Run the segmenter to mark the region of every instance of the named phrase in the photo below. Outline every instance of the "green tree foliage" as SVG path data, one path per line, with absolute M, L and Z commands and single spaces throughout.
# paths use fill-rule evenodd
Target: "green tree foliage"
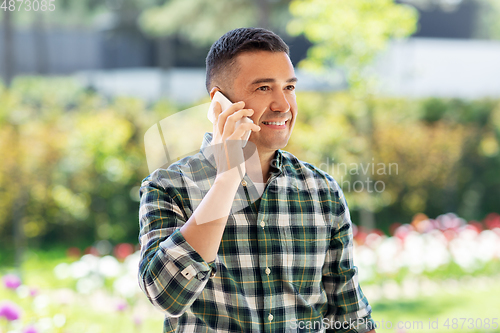
M 136 242 L 137 236 L 138 185 L 148 172 L 144 157 L 143 136 L 146 129 L 164 116 L 156 116 L 154 110 L 147 113 L 145 104 L 137 99 L 120 98 L 110 101 L 86 92 L 68 79 L 53 79 L 49 80 L 25 78 L 15 81 L 12 89 L 1 91 L 0 120 L 0 152 L 3 162 L 0 166 L 0 241 L 2 248 L 12 247 L 12 224 L 21 224 L 25 235 L 32 245 L 48 245 L 58 241 L 68 245 L 89 246 L 94 240 L 108 239 L 114 242 Z M 13 206 L 20 200 L 22 204 L 22 212 L 19 222 L 13 215 Z M 172 112 L 165 103 L 154 109 L 164 114 Z
M 415 9 L 406 5 L 396 4 L 391 0 L 293 0 L 290 5 L 290 11 L 293 17 L 288 26 L 288 30 L 291 35 L 297 35 L 304 34 L 314 45 L 309 49 L 307 58 L 301 62 L 300 66 L 307 69 L 317 71 L 324 68 L 341 67 L 346 71 L 347 78 L 351 86 L 356 87 L 363 84 L 366 77 L 364 70 L 385 47 L 390 39 L 406 37 L 416 30 L 417 14 Z
M 359 112 L 352 114 L 353 127 L 357 130 L 350 135 L 363 143 L 363 148 L 358 150 L 357 159 L 364 164 L 368 164 L 373 147 L 374 117 L 370 107 L 366 102 L 367 94 L 373 89 L 372 85 L 375 81 L 370 72 L 370 66 L 378 54 L 385 49 L 389 40 L 408 36 L 415 31 L 417 20 L 417 11 L 412 7 L 395 3 L 391 0 L 293 0 L 290 5 L 290 11 L 294 18 L 288 23 L 288 30 L 291 35 L 298 35 L 302 34 L 314 44 L 308 51 L 307 58 L 300 62 L 299 66 L 310 71 L 323 71 L 329 77 L 329 72 L 333 69 L 342 69 L 345 73 L 349 88 L 359 99 L 357 108 Z M 361 221 L 362 225 L 369 229 L 375 228 L 374 208 L 373 202 L 368 192 L 363 192 L 359 196 L 365 197 L 366 205 L 362 208 Z M 368 181 L 366 175 L 358 174 L 359 181 L 364 183 Z M 330 108 L 324 112 L 332 112 Z
M 488 212 L 499 211 L 498 199 L 500 195 L 500 175 L 495 170 L 500 170 L 500 102 L 491 100 L 477 101 L 450 100 L 433 98 L 420 100 L 370 97 L 360 100 L 347 93 L 328 94 L 314 93 L 303 93 L 298 96 L 299 116 L 288 149 L 304 160 L 309 161 L 331 174 L 343 188 L 349 204 L 355 215 L 354 222 L 359 223 L 358 211 L 366 206 L 375 214 L 378 227 L 386 230 L 391 223 L 398 221 L 402 223 L 410 221 L 413 215 L 423 212 L 432 217 L 447 212 L 454 212 L 469 220 L 482 220 Z M 358 121 L 371 113 L 372 131 L 369 136 L 359 132 Z M 360 174 L 370 178 L 371 192 L 367 190 L 367 184 Z M 367 151 L 366 158 L 362 160 L 358 157 L 362 151 Z M 362 192 L 360 179 L 364 187 Z
M 240 27 L 257 26 L 274 29 L 278 32 L 284 31 L 285 23 L 289 17 L 287 8 L 290 0 L 279 0 L 275 1 L 265 0 L 252 1 L 248 0 L 221 0 L 217 1 L 203 0 L 193 0 L 189 1 L 179 0 L 169 0 L 162 5 L 146 9 L 140 17 L 139 22 L 144 31 L 153 36 L 163 36 L 178 35 L 195 43 L 203 45 L 210 45 L 227 31 Z
M 480 9 L 477 14 L 476 29 L 476 37 L 486 39 L 491 39 L 500 40 L 500 2 L 497 0 L 476 0 L 480 5 Z
M 17 78 L 10 90 L 0 89 L 0 212 L 0 254 L 13 247 L 12 228 L 14 223 L 22 226 L 28 245 L 33 247 L 61 245 L 85 247 L 103 238 L 114 242 L 136 242 L 138 233 L 138 187 L 149 172 L 144 153 L 143 137 L 148 128 L 178 110 L 164 100 L 149 106 L 134 98 L 107 99 L 85 91 L 68 79 L 51 79 Z M 412 100 L 389 98 L 371 98 L 361 101 L 347 93 L 298 93 L 299 115 L 291 140 L 286 149 L 330 173 L 343 188 L 353 214 L 353 220 L 358 224 L 360 208 L 368 206 L 376 214 L 378 227 L 387 230 L 392 222 L 409 222 L 414 214 L 422 212 L 432 216 L 452 211 L 468 219 L 483 219 L 488 212 L 499 212 L 500 180 L 500 101 L 469 101 L 436 99 Z M 372 113 L 371 141 L 359 133 L 357 121 L 368 113 Z M 372 192 L 360 192 L 353 185 L 364 169 L 370 179 Z M 186 131 L 204 127 L 208 122 L 204 111 L 198 119 L 190 119 Z M 360 162 L 358 155 L 368 146 L 372 147 L 366 161 Z M 383 182 L 383 191 L 378 193 L 373 185 L 377 181 Z M 14 207 L 20 207 L 19 220 L 14 217 Z M 186 144 L 187 140 L 178 140 L 179 144 Z

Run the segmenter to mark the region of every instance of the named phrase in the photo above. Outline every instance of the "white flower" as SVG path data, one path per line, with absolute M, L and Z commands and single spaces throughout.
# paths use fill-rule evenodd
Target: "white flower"
M 74 279 L 79 279 L 84 277 L 90 274 L 91 270 L 91 268 L 88 263 L 87 263 L 83 261 L 79 261 L 72 263 L 70 266 L 71 277 Z
M 400 239 L 395 237 L 391 237 L 386 239 L 385 239 L 375 251 L 377 255 L 378 259 L 378 271 L 383 272 L 396 272 L 400 268 L 400 264 L 399 255 L 402 248 L 402 243 Z
M 62 264 L 58 264 L 54 269 L 54 273 L 57 279 L 62 280 L 70 277 L 72 271 L 69 264 L 65 263 L 60 263 Z
M 99 273 L 105 277 L 109 278 L 110 277 L 115 277 L 119 276 L 122 272 L 121 266 L 117 259 L 113 257 L 108 255 L 99 259 L 98 265 L 98 269 Z
M 35 310 L 39 311 L 44 309 L 48 307 L 46 306 L 49 306 L 51 302 L 50 298 L 46 295 L 37 295 L 33 301 L 32 305 Z
M 138 286 L 138 284 L 136 276 L 126 275 L 124 275 L 116 280 L 113 285 L 115 291 L 121 295 L 122 296 L 127 298 L 135 296 L 140 290 Z
M 66 322 L 66 317 L 62 314 L 56 314 L 55 316 L 54 314 L 53 320 L 54 326 L 59 327 L 63 327 Z
M 76 286 L 77 291 L 82 294 L 89 294 L 93 291 L 102 287 L 103 287 L 104 284 L 103 279 L 95 275 L 91 275 L 93 276 L 84 277 L 78 280 Z
M 487 262 L 491 260 L 500 254 L 500 237 L 494 232 L 490 230 L 485 230 L 480 233 L 477 239 L 476 256 L 479 260 L 483 262 Z

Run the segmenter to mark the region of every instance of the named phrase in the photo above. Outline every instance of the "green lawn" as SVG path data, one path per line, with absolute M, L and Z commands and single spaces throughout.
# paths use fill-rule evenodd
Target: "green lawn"
M 143 294 L 127 300 L 114 294 L 108 283 L 99 291 L 85 296 L 74 291 L 76 283 L 73 279 L 58 280 L 54 276 L 54 267 L 61 263 L 69 263 L 76 260 L 67 259 L 63 250 L 46 252 L 28 252 L 23 266 L 22 275 L 23 285 L 37 290 L 37 297 L 21 297 L 14 291 L 5 289 L 0 283 L 0 300 L 12 300 L 24 310 L 21 319 L 23 328 L 33 323 L 37 328 L 50 327 L 44 332 L 65 333 L 106 333 L 110 332 L 131 333 L 162 332 L 163 324 L 163 314 L 152 307 Z M 0 317 L 0 332 L 7 332 L 8 323 Z M 0 276 L 14 271 L 12 267 L 0 267 Z M 125 300 L 127 305 L 122 311 L 117 311 L 116 303 Z M 64 323 L 57 326 L 57 319 L 64 318 Z M 9 329 L 15 328 L 11 323 Z
M 459 284 L 457 290 L 453 292 L 442 290 L 432 296 L 420 297 L 413 299 L 390 300 L 379 301 L 373 304 L 373 319 L 381 323 L 386 321 L 385 328 L 377 329 L 377 332 L 398 332 L 397 327 L 399 321 L 401 327 L 407 326 L 407 328 L 399 331 L 408 333 L 415 332 L 500 332 L 500 278 L 491 283 L 492 279 L 488 279 L 489 283 L 481 283 L 482 279 L 470 281 L 464 285 Z M 492 324 L 492 318 L 496 318 L 497 325 Z M 487 328 L 486 319 L 489 319 L 490 329 Z M 391 326 L 387 321 L 392 323 L 393 329 L 387 329 Z

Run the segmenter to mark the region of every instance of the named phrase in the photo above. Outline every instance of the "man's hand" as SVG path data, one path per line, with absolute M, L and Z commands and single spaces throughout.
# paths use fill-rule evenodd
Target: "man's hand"
M 241 122 L 237 127 L 236 123 L 244 117 L 250 117 L 255 112 L 251 109 L 244 109 L 245 103 L 243 101 L 233 104 L 223 111 L 219 102 L 214 102 L 214 116 L 212 145 L 214 148 L 214 155 L 217 166 L 217 176 L 227 173 L 227 177 L 240 181 L 246 173 L 245 165 L 245 158 L 243 152 L 242 141 L 246 132 L 250 130 L 256 132 L 261 130 L 257 124 Z M 245 150 L 251 149 L 255 150 L 257 148 L 249 141 Z M 252 151 L 249 155 L 253 155 Z M 231 171 L 228 173 L 225 171 Z

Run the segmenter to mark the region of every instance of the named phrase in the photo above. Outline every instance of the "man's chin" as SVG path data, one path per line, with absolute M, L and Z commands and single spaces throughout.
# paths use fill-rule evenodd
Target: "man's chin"
M 276 142 L 271 144 L 261 145 L 261 149 L 271 151 L 275 151 L 279 149 L 282 149 L 286 147 L 288 143 L 288 139 L 287 141 L 281 142 Z M 258 148 L 259 150 L 259 146 L 257 146 Z
M 257 138 L 250 136 L 249 141 L 254 143 L 259 151 L 259 152 L 270 151 L 276 151 L 276 150 L 285 148 L 287 145 L 290 137 L 289 136 L 277 138 L 270 138 L 266 140 L 266 138 Z

